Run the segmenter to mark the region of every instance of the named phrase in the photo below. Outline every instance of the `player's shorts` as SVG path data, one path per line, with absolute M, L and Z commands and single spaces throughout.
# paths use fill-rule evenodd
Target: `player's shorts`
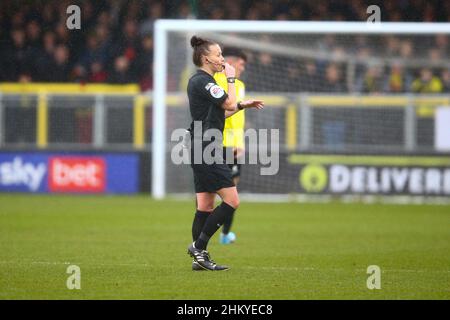
M 232 177 L 233 179 L 241 176 L 241 164 L 237 164 L 238 163 L 234 164 L 229 164 L 228 167 L 230 168 L 232 175 Z

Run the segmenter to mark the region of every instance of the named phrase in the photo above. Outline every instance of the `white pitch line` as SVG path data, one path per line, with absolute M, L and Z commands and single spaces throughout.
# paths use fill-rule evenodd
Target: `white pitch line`
M 50 265 L 72 265 L 105 266 L 125 266 L 148 267 L 155 267 L 147 263 L 91 263 L 69 262 L 45 261 L 0 261 L 0 264 L 20 264 L 27 263 L 31 264 Z M 271 267 L 243 266 L 242 269 L 258 270 L 281 271 L 325 271 L 341 271 L 366 272 L 366 269 L 356 269 L 334 268 L 326 268 L 304 267 Z M 387 273 L 391 272 L 398 273 L 406 272 L 411 273 L 441 273 L 443 274 L 450 273 L 450 270 L 428 270 L 406 269 L 385 269 L 381 268 L 381 273 Z
M 84 265 L 105 266 L 134 266 L 151 267 L 151 264 L 139 263 L 91 263 L 69 262 L 62 262 L 42 261 L 0 261 L 0 264 L 20 264 L 27 263 L 31 264 L 50 265 Z
M 289 271 L 343 271 L 366 272 L 366 269 L 353 269 L 353 270 L 341 268 L 319 268 L 321 269 L 310 267 L 305 267 L 301 268 L 297 267 L 259 267 L 247 266 L 241 268 L 248 269 L 268 270 L 277 271 L 284 271 L 282 270 Z M 381 273 L 395 272 L 399 273 L 403 272 L 418 273 L 450 273 L 450 270 L 424 270 L 402 269 L 385 269 L 381 268 Z

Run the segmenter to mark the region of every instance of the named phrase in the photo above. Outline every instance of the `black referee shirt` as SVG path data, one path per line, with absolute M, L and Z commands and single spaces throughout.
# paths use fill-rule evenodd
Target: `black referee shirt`
M 194 121 L 202 121 L 202 134 L 209 129 L 217 129 L 223 132 L 225 120 L 225 111 L 221 106 L 228 96 L 226 92 L 218 85 L 213 77 L 205 71 L 198 69 L 196 73 L 189 79 L 187 90 L 189 101 L 190 111 L 192 119 L 191 128 L 191 132 L 193 132 L 194 126 Z

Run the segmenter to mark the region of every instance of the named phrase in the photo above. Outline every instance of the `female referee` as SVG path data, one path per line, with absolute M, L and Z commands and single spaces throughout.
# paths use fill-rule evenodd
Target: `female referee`
M 190 40 L 193 51 L 193 62 L 199 69 L 189 80 L 187 91 L 189 101 L 190 113 L 192 118 L 191 129 L 191 166 L 193 170 L 197 207 L 192 227 L 192 234 L 194 242 L 188 247 L 188 252 L 194 259 L 193 269 L 210 270 L 214 271 L 227 270 L 227 266 L 219 265 L 212 261 L 209 254 L 206 250 L 209 240 L 225 221 L 239 207 L 239 199 L 236 187 L 233 182 L 230 168 L 224 162 L 208 164 L 202 159 L 201 163 L 195 163 L 194 148 L 196 138 L 201 140 L 202 152 L 210 142 L 203 142 L 203 135 L 207 129 L 216 129 L 223 133 L 225 118 L 234 114 L 245 108 L 253 108 L 262 109 L 264 105 L 263 101 L 257 100 L 251 100 L 240 102 L 236 102 L 235 77 L 235 69 L 230 65 L 225 63 L 220 46 L 213 41 L 194 36 Z M 217 72 L 224 72 L 227 78 L 228 94 L 215 82 L 213 75 Z M 214 202 L 216 193 L 221 197 L 222 203 L 214 209 Z M 202 132 L 196 132 L 194 122 L 201 123 Z M 215 142 L 222 144 L 222 139 Z

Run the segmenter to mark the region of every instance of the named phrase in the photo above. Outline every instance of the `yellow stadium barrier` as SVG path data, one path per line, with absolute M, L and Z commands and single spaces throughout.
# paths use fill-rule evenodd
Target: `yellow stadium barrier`
M 414 107 L 417 117 L 433 117 L 436 107 L 444 105 L 450 105 L 450 95 L 414 95 L 410 94 L 388 95 L 353 95 L 343 94 L 337 95 L 315 94 L 301 94 L 295 95 L 271 94 L 252 92 L 248 94 L 248 99 L 262 99 L 268 107 L 279 107 L 286 108 L 285 118 L 286 132 L 286 144 L 288 148 L 294 150 L 297 145 L 297 137 L 298 123 L 297 119 L 298 107 L 305 106 L 312 108 L 329 107 L 333 108 L 337 107 L 358 108 L 388 107 L 401 108 Z M 36 143 L 39 148 L 45 148 L 48 144 L 48 110 L 47 95 L 105 95 L 134 96 L 133 117 L 133 144 L 136 149 L 142 149 L 145 145 L 145 107 L 152 104 L 152 94 L 140 94 L 140 87 L 136 84 L 119 85 L 103 84 L 85 84 L 71 83 L 67 84 L 55 83 L 0 83 L 0 94 L 37 95 L 38 101 L 36 111 L 37 118 L 36 129 Z M 168 93 L 166 101 L 168 107 L 187 107 L 187 98 L 185 92 Z

